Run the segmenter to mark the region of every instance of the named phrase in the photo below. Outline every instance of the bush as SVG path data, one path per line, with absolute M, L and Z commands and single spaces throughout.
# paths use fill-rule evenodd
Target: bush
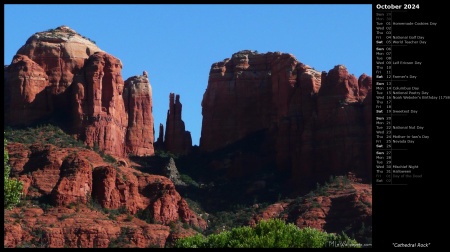
M 131 222 L 133 220 L 133 216 L 129 214 L 127 214 L 127 216 L 124 221 Z
M 234 228 L 230 231 L 225 231 L 218 234 L 212 234 L 206 237 L 199 234 L 195 236 L 188 237 L 177 240 L 173 246 L 177 248 L 312 248 L 335 247 L 361 247 L 358 243 L 344 234 L 340 235 L 326 233 L 309 227 L 301 229 L 292 224 L 287 224 L 283 221 L 278 219 L 266 220 L 260 222 L 253 228 L 247 226 Z
M 20 202 L 20 199 L 22 195 L 23 183 L 15 179 L 10 179 L 10 175 L 9 156 L 6 147 L 7 142 L 5 138 L 4 141 L 4 208 L 9 209 L 13 208 L 16 205 Z
M 115 164 L 117 161 L 114 157 L 108 154 L 104 154 L 102 153 L 101 155 L 102 157 L 105 162 Z
M 155 221 L 152 213 L 148 208 L 144 210 L 141 209 L 139 210 L 138 211 L 134 216 L 140 219 L 145 221 L 150 224 L 155 224 Z
M 163 158 L 172 158 L 176 160 L 177 158 L 178 160 L 178 155 L 176 154 L 174 154 L 168 151 L 167 152 L 162 150 L 155 150 L 155 156 Z
M 201 186 L 188 175 L 186 174 L 180 174 L 180 179 L 184 182 L 189 185 L 191 185 L 195 187 L 197 187 Z

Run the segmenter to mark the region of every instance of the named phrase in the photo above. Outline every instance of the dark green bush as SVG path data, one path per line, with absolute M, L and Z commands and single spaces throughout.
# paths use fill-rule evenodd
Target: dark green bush
M 188 175 L 186 174 L 180 174 L 180 179 L 184 182 L 189 185 L 191 185 L 195 187 L 197 187 L 201 186 Z
M 117 161 L 114 157 L 108 154 L 104 154 L 102 153 L 101 155 L 102 157 L 105 162 L 115 164 Z

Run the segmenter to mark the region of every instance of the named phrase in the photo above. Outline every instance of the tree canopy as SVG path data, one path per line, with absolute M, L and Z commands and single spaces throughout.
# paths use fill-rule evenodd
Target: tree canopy
M 257 224 L 254 228 L 246 226 L 235 228 L 229 231 L 225 231 L 218 234 L 213 234 L 206 237 L 200 234 L 193 236 L 180 239 L 174 243 L 174 247 L 179 248 L 312 248 L 335 247 L 361 247 L 360 244 L 343 233 L 340 235 L 325 232 L 312 228 L 308 227 L 300 229 L 293 224 L 286 224 L 283 220 L 277 219 L 263 220 Z

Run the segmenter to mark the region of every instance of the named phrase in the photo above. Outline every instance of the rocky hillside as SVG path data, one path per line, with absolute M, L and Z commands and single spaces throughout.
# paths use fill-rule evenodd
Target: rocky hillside
M 312 227 L 324 231 L 336 233 L 344 232 L 354 237 L 362 243 L 371 244 L 372 228 L 372 186 L 367 184 L 360 183 L 351 173 L 347 176 L 331 177 L 331 180 L 322 185 L 318 184 L 316 188 L 304 196 L 291 200 L 286 200 L 274 203 L 254 214 L 249 225 L 253 225 L 263 219 L 278 218 L 294 223 L 299 227 Z M 253 207 L 259 208 L 257 204 Z
M 102 156 L 91 150 L 79 147 L 63 148 L 48 144 L 30 144 L 10 143 L 7 147 L 10 158 L 12 176 L 17 178 L 24 183 L 23 199 L 20 205 L 10 210 L 5 210 L 5 247 L 27 246 L 64 247 L 110 247 L 118 245 L 135 247 L 164 246 L 167 240 L 206 229 L 207 223 L 194 213 L 177 191 L 172 181 L 166 177 L 144 173 L 128 164 L 129 160 L 122 159 L 116 160 L 111 156 L 107 155 Z

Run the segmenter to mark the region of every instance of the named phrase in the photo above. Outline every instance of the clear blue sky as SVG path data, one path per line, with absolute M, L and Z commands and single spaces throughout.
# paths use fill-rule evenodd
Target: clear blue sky
M 141 75 L 143 70 L 147 70 L 153 93 L 153 111 L 157 138 L 159 122 L 165 124 L 170 92 L 180 94 L 183 107 L 182 117 L 192 136 L 194 145 L 198 145 L 201 131 L 201 101 L 207 85 L 209 72 L 212 63 L 228 58 L 234 53 L 241 50 L 256 50 L 261 53 L 278 51 L 295 55 L 298 60 L 318 70 L 328 71 L 338 64 L 344 64 L 350 72 L 358 77 L 363 73 L 372 75 L 372 5 L 323 5 L 284 4 L 280 5 L 235 5 L 191 5 L 157 5 L 143 4 L 99 5 L 37 4 L 33 5 L 7 4 L 4 8 L 4 64 L 8 65 L 17 51 L 33 33 L 64 25 L 68 26 L 80 34 L 95 41 L 100 48 L 123 61 L 123 79 L 136 75 Z

